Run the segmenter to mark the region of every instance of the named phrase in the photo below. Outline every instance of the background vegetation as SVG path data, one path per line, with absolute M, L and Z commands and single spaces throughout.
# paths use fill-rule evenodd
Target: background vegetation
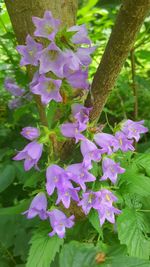
M 38 246 L 41 251 L 49 250 L 53 248 L 53 244 L 49 244 L 49 240 L 44 240 L 40 232 L 31 238 L 31 236 L 39 224 L 38 220 L 29 220 L 18 214 L 26 209 L 35 193 L 37 184 L 44 178 L 44 174 L 42 175 L 31 170 L 26 174 L 23 169 L 22 163 L 11 161 L 17 147 L 19 149 L 26 143 L 22 137 L 18 135 L 22 128 L 29 125 L 36 126 L 39 118 L 36 112 L 36 107 L 34 101 L 29 101 L 25 100 L 19 108 L 11 111 L 8 107 L 8 102 L 12 97 L 5 89 L 3 80 L 7 77 L 14 77 L 19 85 L 28 91 L 28 80 L 25 68 L 20 68 L 19 63 L 20 58 L 15 49 L 16 45 L 16 41 L 4 3 L 0 0 L 0 194 L 0 267 L 24 266 L 28 256 L 29 250 L 29 240 L 32 245 L 32 249 L 28 261 L 28 266 L 34 266 L 45 267 L 54 257 L 57 251 L 62 244 L 55 240 L 58 244 L 51 259 L 47 257 L 45 260 L 45 265 L 39 265 L 38 261 L 42 260 L 39 256 L 39 250 L 35 256 L 35 262 L 32 261 L 32 256 Z M 57 255 L 51 267 L 85 267 L 89 266 L 93 267 L 98 266 L 106 267 L 110 266 L 115 267 L 125 267 L 136 266 L 148 267 L 149 264 L 147 260 L 149 256 L 147 245 L 150 228 L 148 222 L 150 217 L 148 212 L 136 214 L 136 211 L 139 207 L 145 210 L 149 210 L 148 201 L 150 194 L 150 140 L 148 135 L 140 140 L 137 150 L 141 152 L 127 170 L 122 180 L 122 193 L 128 206 L 124 214 L 125 218 L 121 217 L 118 221 L 118 231 L 125 233 L 119 235 L 121 246 L 113 228 L 107 226 L 105 238 L 103 240 L 101 230 L 97 225 L 97 219 L 93 213 L 88 220 L 79 222 L 75 227 L 74 231 L 69 230 L 67 239 L 75 240 L 64 246 L 60 256 L 60 265 L 58 265 Z M 108 100 L 101 117 L 101 123 L 105 124 L 106 131 L 109 131 L 109 126 L 121 121 L 124 118 L 129 118 L 135 120 L 145 119 L 145 124 L 150 130 L 150 48 L 149 44 L 150 28 L 150 15 L 146 19 L 137 38 L 133 51 L 129 56 L 125 63 L 116 85 Z M 90 81 L 92 79 L 103 53 L 112 30 L 118 9 L 121 1 L 107 0 L 85 0 L 80 2 L 78 13 L 78 24 L 86 24 L 89 31 L 90 38 L 97 47 L 90 70 Z M 101 251 L 109 255 L 105 263 L 98 265 L 95 260 L 95 255 Z M 131 178 L 131 183 L 124 186 L 127 176 Z M 127 164 L 131 159 L 129 154 L 124 165 L 129 166 Z M 123 225 L 121 220 L 126 220 L 129 225 Z M 145 183 L 140 182 L 144 174 L 145 178 Z M 132 246 L 132 239 L 134 239 L 136 248 Z M 135 112 L 135 103 L 138 105 L 137 112 Z M 44 247 L 41 247 L 41 239 L 44 243 Z M 87 244 L 79 243 L 81 241 L 87 241 Z M 76 260 L 72 263 L 73 254 Z M 127 253 L 131 256 L 128 260 Z M 94 246 L 95 242 L 97 245 L 96 249 Z M 133 169 L 133 164 L 137 167 Z M 40 257 L 44 257 L 42 253 Z M 120 197 L 120 204 L 122 200 Z

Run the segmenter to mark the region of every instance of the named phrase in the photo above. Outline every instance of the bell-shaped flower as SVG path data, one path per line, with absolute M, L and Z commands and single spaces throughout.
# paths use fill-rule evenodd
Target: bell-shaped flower
M 34 35 L 38 37 L 43 37 L 48 39 L 52 41 L 54 40 L 55 36 L 58 31 L 60 24 L 60 20 L 56 19 L 53 18 L 51 11 L 45 11 L 44 16 L 43 18 L 36 17 L 32 17 L 32 20 L 35 26 L 36 26 L 36 31 L 35 29 Z
M 75 32 L 75 33 L 72 37 L 71 39 L 72 43 L 77 44 L 86 44 L 91 45 L 91 42 L 88 36 L 88 33 L 85 25 L 83 24 L 84 25 L 77 26 L 73 26 L 68 29 L 68 32 Z
M 84 140 L 85 137 L 83 137 L 85 136 L 80 133 L 82 132 L 88 127 L 85 125 L 81 125 L 77 122 L 78 123 L 65 123 L 61 125 L 61 132 L 63 135 L 63 136 L 71 138 L 75 138 L 76 143 L 81 140 Z
M 74 219 L 75 219 L 74 215 L 73 215 L 68 218 L 66 216 L 63 212 L 57 209 L 55 209 L 53 210 L 48 212 L 48 214 L 51 226 L 53 229 L 53 231 L 49 233 L 49 236 L 52 236 L 56 234 L 61 238 L 64 238 L 65 236 L 66 228 L 72 228 L 72 227 L 74 224 Z
M 122 128 L 121 131 L 125 134 L 128 139 L 132 139 L 133 138 L 138 142 L 140 138 L 140 134 L 148 132 L 148 128 L 147 128 L 143 126 L 144 122 L 143 120 L 141 121 L 135 122 L 131 120 L 127 120 L 122 124 Z
M 6 78 L 5 81 L 4 85 L 5 85 L 6 90 L 10 92 L 12 95 L 17 96 L 22 96 L 25 92 L 25 90 L 19 87 L 12 78 Z
M 37 194 L 32 201 L 30 205 L 28 210 L 22 213 L 23 214 L 27 214 L 27 218 L 30 219 L 31 219 L 38 215 L 39 216 L 41 220 L 46 220 L 48 216 L 47 215 L 47 211 L 46 213 L 47 207 L 47 201 L 46 197 L 44 193 L 41 192 Z
M 91 54 L 95 51 L 95 47 L 89 47 L 87 48 L 83 47 L 85 48 L 80 47 L 79 49 L 78 47 L 76 54 L 80 61 L 82 65 L 86 66 L 86 67 L 90 64 L 92 60 L 90 54 Z
M 66 59 L 64 55 L 64 53 L 59 47 L 58 48 L 54 42 L 50 42 L 52 43 L 46 48 L 41 51 L 43 52 L 39 52 L 38 55 L 38 56 L 40 63 L 39 73 L 42 74 L 46 73 L 50 71 L 54 73 L 56 75 L 61 78 L 63 78 L 64 75 L 63 72 L 64 65 L 66 64 Z
M 112 206 L 102 205 L 100 209 L 98 211 L 100 223 L 101 227 L 104 224 L 105 220 L 106 220 L 113 224 L 115 223 L 115 214 L 120 214 L 121 212 L 120 210 Z
M 80 125 L 81 126 L 83 126 L 88 123 L 89 119 L 89 115 L 91 110 L 93 109 L 91 108 L 84 107 L 82 104 L 73 104 L 71 108 L 72 108 L 72 113 L 74 117 Z
M 115 137 L 118 141 L 118 149 L 120 149 L 124 152 L 129 151 L 129 150 L 133 151 L 136 149 L 131 145 L 133 144 L 133 140 L 128 140 L 126 136 L 123 132 L 119 131 L 117 133 L 116 131 Z
M 96 135 L 95 133 L 94 140 L 98 146 L 99 146 L 106 152 L 104 153 L 110 154 L 118 150 L 118 141 L 113 135 L 105 133 L 97 133 Z
M 92 167 L 92 163 L 90 162 L 94 161 L 97 162 L 101 160 L 101 155 L 103 151 L 103 150 L 97 148 L 97 146 L 91 141 L 87 139 L 86 139 L 82 141 L 81 142 L 81 147 L 80 145 L 81 152 L 84 158 L 83 160 L 83 164 L 86 168 L 91 169 Z
M 118 174 L 124 173 L 125 171 L 125 169 L 120 167 L 120 163 L 117 163 L 113 160 L 109 158 L 104 158 L 102 162 L 103 177 L 102 175 L 101 180 L 101 181 L 105 180 L 110 179 L 112 183 L 116 183 Z
M 34 40 L 30 35 L 27 35 L 26 41 L 26 45 L 19 45 L 17 46 L 17 50 L 22 56 L 22 60 L 21 58 L 20 65 L 22 66 L 30 64 L 34 66 L 38 66 L 38 58 L 37 56 L 38 52 L 42 51 L 43 47 L 43 46 L 35 41 Z
M 87 190 L 86 189 L 86 187 L 85 183 L 88 182 L 92 182 L 96 180 L 95 176 L 93 175 L 89 172 L 88 171 L 83 165 L 82 163 L 76 163 L 78 164 L 73 164 L 68 166 L 66 170 L 69 174 L 70 179 L 76 183 L 79 184 L 83 191 Z
M 93 206 L 93 208 L 97 210 L 101 209 L 101 207 L 106 205 L 107 206 L 112 206 L 113 202 L 117 202 L 118 198 L 110 191 L 106 189 L 102 189 L 99 191 L 95 192 L 96 200 Z
M 82 198 L 80 202 L 79 201 L 78 206 L 81 206 L 83 211 L 86 215 L 90 212 L 91 208 L 93 208 L 94 204 L 95 204 L 96 198 L 95 192 L 90 191 L 82 194 Z
M 43 145 L 38 143 L 39 142 L 34 141 L 25 146 L 25 148 L 16 155 L 13 159 L 16 160 L 24 160 L 22 159 L 26 160 L 24 162 L 24 167 L 25 171 L 26 171 L 30 170 L 34 165 L 38 169 L 37 164 L 42 154 Z
M 80 69 L 76 71 L 64 71 L 64 75 L 67 81 L 73 88 L 73 89 L 77 89 L 88 90 L 89 88 L 88 76 L 88 72 L 89 71 Z
M 68 209 L 70 207 L 71 199 L 72 199 L 77 202 L 79 201 L 78 192 L 80 190 L 79 186 L 78 188 L 74 188 L 71 184 L 69 185 L 70 184 L 66 185 L 68 184 L 65 185 L 58 189 L 57 194 L 58 192 L 58 197 L 56 203 L 57 204 L 59 204 L 62 200 L 62 202 L 64 206 L 64 207 Z
M 56 80 L 49 78 L 48 78 L 43 75 L 41 75 L 38 82 L 34 87 L 33 85 L 31 90 L 33 93 L 41 96 L 41 100 L 44 105 L 47 105 L 51 100 L 55 100 L 57 102 L 61 102 L 62 100 L 62 98 L 59 91 L 62 81 L 60 80 Z
M 40 133 L 38 128 L 27 126 L 29 127 L 24 127 L 21 132 L 21 135 L 25 137 L 27 139 L 32 141 L 33 140 L 39 137 Z
M 39 78 L 40 76 L 38 71 L 36 71 L 33 76 L 33 78 L 29 85 L 30 87 L 31 92 L 32 90 L 32 88 L 36 86 L 39 82 Z
M 53 164 L 47 168 L 46 175 L 47 180 L 46 187 L 46 188 L 48 195 L 52 195 L 55 189 L 56 187 L 56 189 L 61 191 L 63 187 L 64 188 L 69 188 L 73 186 L 69 180 L 69 178 L 67 172 L 62 168 L 57 165 Z

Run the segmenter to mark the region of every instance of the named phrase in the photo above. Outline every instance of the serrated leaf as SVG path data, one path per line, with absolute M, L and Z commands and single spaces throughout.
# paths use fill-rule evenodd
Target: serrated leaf
M 130 256 L 138 257 L 141 258 L 145 259 L 149 259 L 149 255 L 150 243 L 146 236 L 146 230 L 147 226 L 146 226 L 143 214 L 141 212 L 137 212 L 136 210 L 126 208 L 128 209 L 124 209 L 122 214 L 118 217 L 117 221 L 118 233 L 118 237 L 121 243 L 121 244 L 125 244 L 127 246 L 127 250 Z
M 120 256 L 116 257 L 111 257 L 110 261 L 109 258 L 107 261 L 107 258 L 105 263 L 102 263 L 98 265 L 96 266 L 99 267 L 97 266 L 101 267 L 148 267 L 150 266 L 150 262 L 146 260 L 144 260 L 137 258 L 125 256 Z
M 2 172 L 1 170 L 0 177 L 0 192 L 3 192 L 13 181 L 15 177 L 15 167 L 12 165 L 6 165 L 4 169 L 3 170 Z
M 34 267 L 32 266 L 41 267 L 50 267 L 50 263 L 54 260 L 56 254 L 59 250 L 60 248 L 63 244 L 64 240 L 59 238 L 58 236 L 49 237 L 48 235 L 48 231 L 46 230 L 41 230 L 39 229 L 33 236 L 30 242 L 31 244 L 29 255 L 26 267 Z
M 91 244 L 80 243 L 76 241 L 73 241 L 69 243 L 64 245 L 61 251 L 59 260 L 60 266 L 61 267 L 94 267 L 96 266 L 95 257 L 97 252 L 97 248 L 93 247 L 95 246 Z

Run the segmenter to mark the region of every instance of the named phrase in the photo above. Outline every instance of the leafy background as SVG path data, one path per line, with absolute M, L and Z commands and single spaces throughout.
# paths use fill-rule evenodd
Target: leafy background
M 38 122 L 38 117 L 34 101 L 24 103 L 21 107 L 12 112 L 8 108 L 8 102 L 11 98 L 10 94 L 4 90 L 4 78 L 8 76 L 14 77 L 20 86 L 25 87 L 28 92 L 28 80 L 25 69 L 19 67 L 19 57 L 15 49 L 16 45 L 16 41 L 4 3 L 0 0 L 0 122 L 0 267 L 24 267 L 94 267 L 98 266 L 107 267 L 146 267 L 150 266 L 149 258 L 150 246 L 149 233 L 150 235 L 150 209 L 149 205 L 150 199 L 150 146 L 149 135 L 142 138 L 138 146 L 136 156 L 129 153 L 125 154 L 120 160 L 126 171 L 119 180 L 118 185 L 119 190 L 117 191 L 120 208 L 124 210 L 118 218 L 115 227 L 106 223 L 103 230 L 100 227 L 96 213 L 90 213 L 89 217 L 78 221 L 73 229 L 68 230 L 65 242 L 55 236 L 52 238 L 48 238 L 49 227 L 46 223 L 41 225 L 38 219 L 31 220 L 26 220 L 21 214 L 28 206 L 34 194 L 39 183 L 46 178 L 43 174 L 36 173 L 32 170 L 27 173 L 24 172 L 22 163 L 18 162 L 13 162 L 12 158 L 15 153 L 16 149 L 20 149 L 27 143 L 19 134 L 21 128 L 29 125 L 36 126 Z M 78 24 L 86 23 L 92 42 L 97 45 L 97 49 L 93 57 L 93 62 L 90 68 L 90 80 L 91 80 L 101 58 L 110 35 L 121 1 L 103 0 L 87 0 L 83 1 L 79 1 Z M 147 17 L 137 38 L 134 49 L 135 69 L 135 81 L 138 93 L 138 120 L 145 119 L 146 126 L 150 129 L 150 114 L 149 110 L 150 96 L 150 48 L 149 44 L 150 24 L 150 17 Z M 134 105 L 133 82 L 131 66 L 131 59 L 130 54 L 124 65 L 115 87 L 109 98 L 102 115 L 101 122 L 106 124 L 106 130 L 109 131 L 109 123 L 113 125 L 125 118 L 135 119 L 134 112 Z M 49 114 L 50 123 L 53 118 L 53 114 Z M 55 106 L 52 111 L 55 112 Z

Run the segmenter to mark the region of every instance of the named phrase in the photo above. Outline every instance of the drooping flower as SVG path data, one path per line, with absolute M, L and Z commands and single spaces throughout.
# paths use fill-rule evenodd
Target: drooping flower
M 75 188 L 71 185 L 69 185 L 69 187 L 66 186 L 59 188 L 57 192 L 58 192 L 58 197 L 56 203 L 57 204 L 58 204 L 62 201 L 63 204 L 65 208 L 69 208 L 70 207 L 71 199 L 72 199 L 77 202 L 79 201 L 78 192 L 81 189 L 79 188 Z
M 25 171 L 26 171 L 30 170 L 34 165 L 37 169 L 37 164 L 42 154 L 42 151 L 43 145 L 38 143 L 39 142 L 34 141 L 25 146 L 25 148 L 16 155 L 13 159 L 16 160 L 23 160 L 23 159 L 25 160 L 24 165 L 24 167 Z
M 94 139 L 97 145 L 104 149 L 105 151 L 105 153 L 110 154 L 116 151 L 117 151 L 118 147 L 118 141 L 113 135 L 105 133 L 97 133 L 96 135 L 95 133 Z
M 143 120 L 141 121 L 135 122 L 131 120 L 126 120 L 122 125 L 122 127 L 121 132 L 122 130 L 124 134 L 125 134 L 127 138 L 131 139 L 133 138 L 138 142 L 140 138 L 140 134 L 148 132 L 148 128 L 147 128 L 143 126 L 144 122 Z
M 98 210 L 99 218 L 101 226 L 102 225 L 104 224 L 105 220 L 107 220 L 111 223 L 114 224 L 115 222 L 115 214 L 120 214 L 121 212 L 120 210 L 112 206 L 102 206 L 101 209 Z
M 67 62 L 66 63 L 66 59 L 64 55 L 64 52 L 60 50 L 60 48 L 56 46 L 57 45 L 53 42 L 51 42 L 51 44 L 46 48 L 42 50 L 43 51 L 38 53 L 38 57 L 40 62 L 40 67 L 39 72 L 40 74 L 44 74 L 50 71 L 51 71 L 56 75 L 61 78 L 63 78 L 64 75 L 63 70 L 64 66 Z
M 61 190 L 63 188 L 67 188 L 72 187 L 72 185 L 67 174 L 65 170 L 57 165 L 53 164 L 47 168 L 46 175 L 47 180 L 46 187 L 48 195 L 52 195 L 55 189 L 56 188 L 58 189 L 56 190 Z
M 46 197 L 44 193 L 41 192 L 37 194 L 32 201 L 30 205 L 28 210 L 22 213 L 23 214 L 27 214 L 27 218 L 30 219 L 31 219 L 38 215 L 39 216 L 41 220 L 43 220 L 47 219 L 48 216 L 47 215 L 46 208 L 47 210 L 47 201 Z
M 55 36 L 58 31 L 60 24 L 60 20 L 56 19 L 53 18 L 51 11 L 45 11 L 44 16 L 43 18 L 36 17 L 32 17 L 32 20 L 33 22 L 36 27 L 36 29 L 34 33 L 35 36 L 42 37 L 46 38 L 52 41 L 54 40 Z
M 80 145 L 81 151 L 81 152 L 84 158 L 83 161 L 83 165 L 88 168 L 92 168 L 91 160 L 92 161 L 93 161 L 97 162 L 101 160 L 101 155 L 103 151 L 102 149 L 98 149 L 96 145 L 91 141 L 87 139 L 86 139 L 82 141 L 81 142 L 81 147 Z
M 12 78 L 6 78 L 5 81 L 4 85 L 5 85 L 6 90 L 10 92 L 12 95 L 17 96 L 22 96 L 25 92 L 25 90 L 19 87 Z
M 82 199 L 78 204 L 78 206 L 81 206 L 83 211 L 86 215 L 90 212 L 91 208 L 93 208 L 94 204 L 96 200 L 96 197 L 95 192 L 90 191 L 82 194 Z
M 95 51 L 95 47 L 89 47 L 87 48 L 83 47 L 85 48 L 79 47 L 76 53 L 76 54 L 82 64 L 87 67 L 91 62 L 92 60 L 90 54 L 91 54 Z
M 80 140 L 84 140 L 85 136 L 80 133 L 83 132 L 86 128 L 87 126 L 86 125 L 82 125 L 82 127 L 78 122 L 76 123 L 65 123 L 61 125 L 61 133 L 66 137 L 75 138 L 76 142 L 76 143 Z
M 69 70 L 74 72 L 80 70 L 80 68 L 82 64 L 82 63 L 77 55 L 72 50 L 66 49 L 63 53 L 64 57 L 66 60 L 66 64 L 64 66 L 64 75 L 65 77 L 66 67 Z
M 75 217 L 73 215 L 68 218 L 66 216 L 63 212 L 57 209 L 55 209 L 53 210 L 48 212 L 48 214 L 51 226 L 52 226 L 53 230 L 50 234 L 49 232 L 49 236 L 52 236 L 56 234 L 61 238 L 64 238 L 65 234 L 66 228 L 70 228 L 74 225 L 74 221 L 73 221 Z
M 38 66 L 38 56 L 37 58 L 38 52 L 42 51 L 43 47 L 42 44 L 40 44 L 35 41 L 34 40 L 30 35 L 27 35 L 26 40 L 26 45 L 19 45 L 17 46 L 17 50 L 22 56 L 22 60 L 21 58 L 20 65 L 22 66 L 30 64 L 34 66 Z
M 131 145 L 133 144 L 133 140 L 128 140 L 126 136 L 123 132 L 119 131 L 117 133 L 116 131 L 115 137 L 118 141 L 118 150 L 119 148 L 124 152 L 125 152 L 129 150 L 133 151 L 136 149 Z
M 74 89 L 79 89 L 88 90 L 89 88 L 89 84 L 87 78 L 88 80 L 88 72 L 89 71 L 80 69 L 76 71 L 64 71 L 64 75 L 66 78 L 68 82 L 73 88 Z
M 85 107 L 81 104 L 73 104 L 72 107 L 72 113 L 74 117 L 80 125 L 80 126 L 84 126 L 89 120 L 89 116 L 90 112 L 92 109 L 93 108 L 89 108 Z
M 104 158 L 102 162 L 103 177 L 102 175 L 101 180 L 101 181 L 106 180 L 108 178 L 113 182 L 111 183 L 116 183 L 117 179 L 117 175 L 125 172 L 125 169 L 120 167 L 120 163 L 117 163 L 113 160 L 109 158 Z
M 21 132 L 21 135 L 25 137 L 27 139 L 32 141 L 33 140 L 39 137 L 40 133 L 38 128 L 27 126 L 29 127 L 24 127 Z
M 76 163 L 78 164 L 73 164 L 68 166 L 66 170 L 67 170 L 68 173 L 69 171 L 69 176 L 71 180 L 72 180 L 76 183 L 80 185 L 84 192 L 86 190 L 86 186 L 85 183 L 87 182 L 91 182 L 96 180 L 95 176 L 88 172 L 88 170 L 84 167 L 82 163 Z
M 68 29 L 68 32 L 75 32 L 75 33 L 72 37 L 71 41 L 73 42 L 71 43 L 78 44 L 86 44 L 91 45 L 91 42 L 88 36 L 88 33 L 85 25 L 83 24 L 84 25 L 77 26 L 73 26 Z
M 100 191 L 95 192 L 96 200 L 93 206 L 93 208 L 97 210 L 101 209 L 101 207 L 106 205 L 108 206 L 112 206 L 113 202 L 116 202 L 118 200 L 116 196 L 109 190 L 105 189 L 101 189 Z
M 59 91 L 62 81 L 60 80 L 56 80 L 49 78 L 48 78 L 43 75 L 41 75 L 38 82 L 34 87 L 33 85 L 31 91 L 35 94 L 37 94 L 41 96 L 41 100 L 44 105 L 47 105 L 51 100 L 55 100 L 57 102 L 61 102 L 62 100 L 62 98 Z
M 32 88 L 36 86 L 39 82 L 39 78 L 40 76 L 38 71 L 36 71 L 33 76 L 33 78 L 29 85 L 30 87 L 31 92 L 32 90 Z

